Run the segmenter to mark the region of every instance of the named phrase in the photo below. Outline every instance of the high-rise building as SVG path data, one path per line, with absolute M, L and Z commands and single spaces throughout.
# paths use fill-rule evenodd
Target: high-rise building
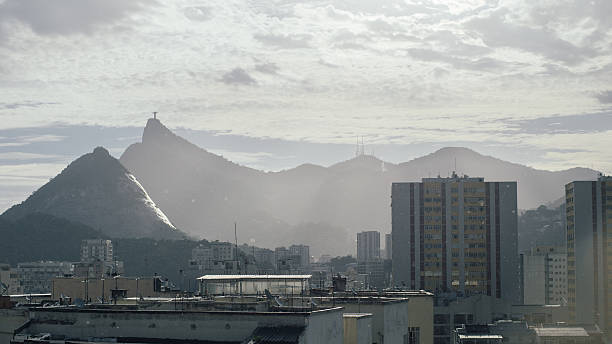
M 394 285 L 408 288 L 435 291 L 455 291 L 467 294 L 483 294 L 518 302 L 520 298 L 519 267 L 517 241 L 517 182 L 485 182 L 483 178 L 459 177 L 454 173 L 450 178 L 425 178 L 418 182 L 392 184 L 392 265 Z
M 292 245 L 289 247 L 289 251 L 290 255 L 295 256 L 299 256 L 300 262 L 300 266 L 303 268 L 307 268 L 310 264 L 310 259 L 309 246 L 305 245 Z
M 385 259 L 389 259 L 388 260 L 392 259 L 392 236 L 389 232 L 389 234 L 385 234 Z
M 570 322 L 579 323 L 596 323 L 600 328 L 605 329 L 608 333 L 612 333 L 612 176 L 602 176 L 596 181 L 575 181 L 566 185 L 567 252 L 568 258 L 568 306 Z
M 523 300 L 523 304 L 556 304 L 565 305 L 567 302 L 567 256 L 565 247 L 542 246 L 538 246 L 527 252 L 522 253 L 520 258 L 522 286 Z
M 380 232 L 376 231 L 365 231 L 357 234 L 357 260 L 362 262 L 380 259 Z
M 111 240 L 95 239 L 89 239 L 87 240 L 83 240 L 81 244 L 81 262 L 91 262 L 95 261 L 112 262 L 113 260 L 113 246 Z

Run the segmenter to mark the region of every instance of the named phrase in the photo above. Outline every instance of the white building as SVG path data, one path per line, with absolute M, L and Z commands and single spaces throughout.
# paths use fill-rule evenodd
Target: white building
M 521 260 L 523 304 L 558 304 L 562 305 L 567 304 L 567 255 L 563 247 L 540 246 L 534 248 L 530 251 L 521 254 Z
M 112 262 L 114 259 L 113 250 L 113 246 L 111 240 L 95 239 L 91 239 L 87 240 L 83 240 L 81 244 L 81 262 L 88 262 L 97 261 Z
M 376 231 L 365 231 L 357 234 L 357 261 L 368 261 L 380 259 L 380 232 Z

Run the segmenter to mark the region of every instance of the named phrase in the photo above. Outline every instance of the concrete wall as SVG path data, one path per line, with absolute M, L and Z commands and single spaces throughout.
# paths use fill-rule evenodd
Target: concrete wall
M 433 344 L 433 315 L 434 311 L 433 304 L 433 297 L 413 297 L 409 298 L 408 309 L 408 327 L 418 327 L 420 330 L 420 344 Z
M 372 315 L 368 313 L 356 313 L 354 314 L 344 314 L 343 318 L 344 336 L 343 344 L 372 344 L 372 333 L 371 331 Z
M 71 338 L 84 339 L 92 337 L 127 337 L 188 340 L 206 340 L 224 342 L 241 342 L 250 336 L 257 327 L 278 327 L 283 326 L 306 327 L 301 342 L 305 344 L 324 343 L 342 344 L 342 314 L 339 308 L 309 313 L 205 312 L 145 311 L 80 310 L 65 309 L 61 310 L 35 310 L 31 312 L 32 323 L 26 333 L 43 333 L 60 334 Z
M 403 337 L 407 334 L 408 324 L 408 302 L 404 301 L 378 302 L 374 303 L 365 301 L 358 303 L 355 301 L 348 303 L 337 303 L 337 305 L 344 307 L 346 313 L 370 313 L 373 315 L 372 322 L 372 343 L 380 344 L 387 343 L 403 343 Z
M 28 315 L 27 311 L 23 310 L 0 309 L 0 344 L 9 344 L 11 339 L 12 339 L 14 330 L 23 325 L 28 319 Z
M 546 276 L 546 255 L 534 255 L 524 254 L 522 258 L 523 266 L 522 268 L 523 272 L 523 304 L 534 305 L 546 304 L 546 283 L 548 283 Z
M 331 344 L 342 344 L 343 340 L 343 328 L 342 309 L 338 308 L 333 311 L 323 310 L 325 311 L 313 311 L 309 317 L 305 319 L 307 327 L 304 332 L 300 343 L 307 344 L 330 343 Z
M 111 300 L 111 289 L 127 289 L 127 297 L 153 297 L 162 296 L 162 293 L 154 291 L 154 278 L 140 278 L 137 280 L 133 278 L 121 278 L 97 279 L 71 278 L 54 278 L 52 281 L 52 295 L 53 299 L 57 300 L 63 295 L 71 297 L 74 303 L 77 298 L 85 300 L 86 297 L 94 302 L 98 298 L 103 298 L 106 300 Z

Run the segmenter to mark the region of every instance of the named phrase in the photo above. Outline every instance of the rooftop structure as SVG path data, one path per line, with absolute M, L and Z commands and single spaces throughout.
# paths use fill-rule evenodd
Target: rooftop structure
M 200 293 L 203 295 L 227 295 L 231 294 L 238 295 L 253 295 L 264 294 L 267 289 L 271 294 L 290 295 L 303 294 L 310 289 L 310 280 L 313 275 L 206 275 L 198 278 L 200 285 Z

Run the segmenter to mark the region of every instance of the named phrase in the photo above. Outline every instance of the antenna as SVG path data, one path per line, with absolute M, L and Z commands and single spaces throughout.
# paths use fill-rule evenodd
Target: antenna
M 240 271 L 239 265 L 238 258 L 238 252 L 237 235 L 237 224 L 238 223 L 234 222 L 235 246 L 235 259 L 238 263 L 238 267 Z
M 158 112 L 153 112 L 154 119 L 157 119 L 156 116 Z

